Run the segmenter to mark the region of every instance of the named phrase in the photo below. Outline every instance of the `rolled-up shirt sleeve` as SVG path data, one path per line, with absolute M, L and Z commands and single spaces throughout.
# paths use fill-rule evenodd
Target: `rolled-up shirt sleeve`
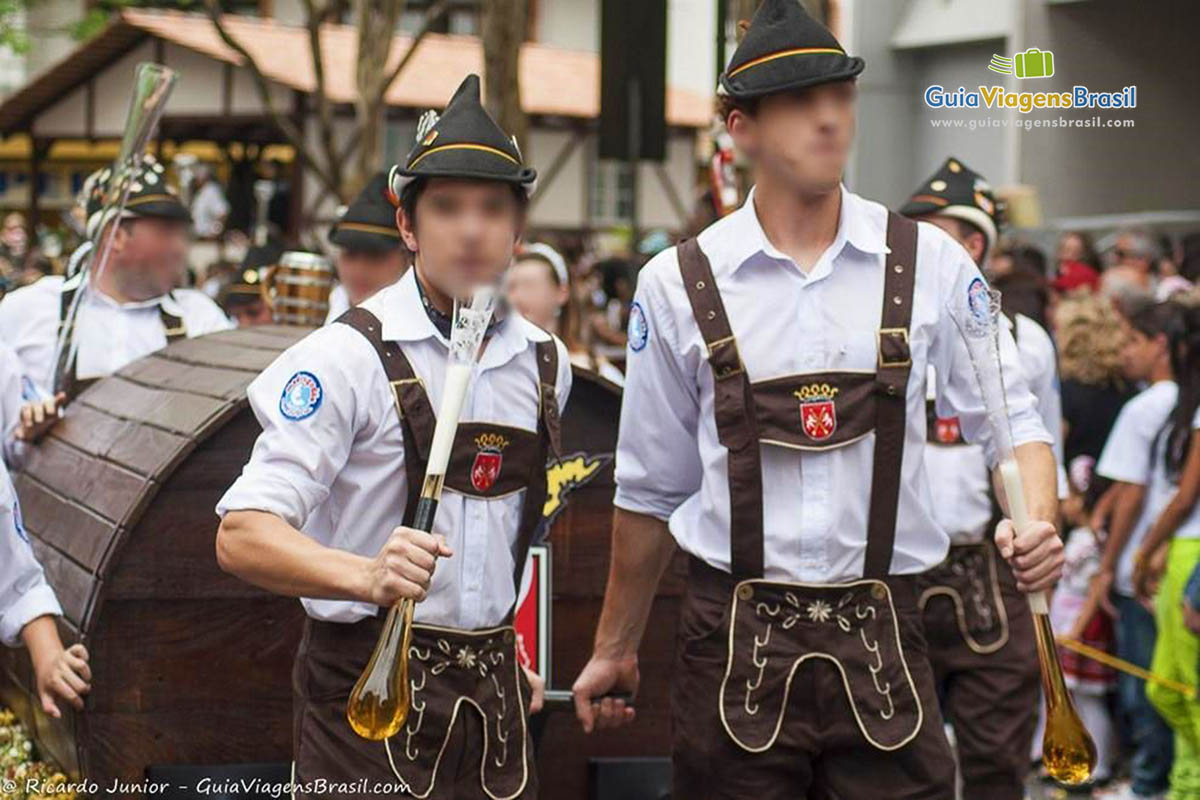
M 33 552 L 21 521 L 20 506 L 4 465 L 0 461 L 0 642 L 11 647 L 19 646 L 21 630 L 31 621 L 45 615 L 61 616 L 62 610 L 54 592 L 45 579 L 44 573 Z
M 958 417 L 963 439 L 983 448 L 989 466 L 994 467 L 999 458 L 982 390 L 965 341 L 950 313 L 955 304 L 966 307 L 969 288 L 975 280 L 983 280 L 981 273 L 964 250 L 956 243 L 948 239 L 943 251 L 954 267 L 939 319 L 936 335 L 930 350 L 930 361 L 935 366 L 937 377 L 937 412 L 939 417 Z M 1008 324 L 1000 324 L 997 338 L 1002 379 L 1014 447 L 1031 442 L 1053 443 L 1053 438 L 1046 427 L 1039 412 L 1037 400 L 1031 391 L 1020 363 L 1020 355 Z
M 619 508 L 667 520 L 677 507 L 701 488 L 702 468 L 697 439 L 699 408 L 698 389 L 680 353 L 674 315 L 666 294 L 665 274 L 678 271 L 674 248 L 659 254 L 643 270 L 630 314 L 630 331 L 615 470 L 617 487 L 614 503 Z
M 247 394 L 252 410 L 263 429 L 242 472 L 218 503 L 216 510 L 220 517 L 234 510 L 258 510 L 276 514 L 297 529 L 302 529 L 312 512 L 327 499 L 332 485 L 346 463 L 355 437 L 367 414 L 360 406 L 356 384 L 347 367 L 347 345 L 354 346 L 341 336 L 345 332 L 336 327 L 319 329 L 287 350 L 248 386 Z

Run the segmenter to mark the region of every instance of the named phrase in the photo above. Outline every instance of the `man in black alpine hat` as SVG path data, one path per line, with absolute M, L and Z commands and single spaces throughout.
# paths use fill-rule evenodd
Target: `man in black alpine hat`
M 925 449 L 925 465 L 932 492 L 932 510 L 937 523 L 950 535 L 951 547 L 947 560 L 921 577 L 920 606 L 943 714 L 953 727 L 965 797 L 982 800 L 1021 800 L 1029 763 L 1040 677 L 1031 616 L 1011 571 L 1001 563 L 989 535 L 998 514 L 983 448 L 963 441 L 958 419 L 937 414 L 934 381 L 929 381 L 928 445 Z M 958 241 L 983 271 L 998 237 L 999 217 L 997 201 L 988 182 L 956 157 L 951 157 L 913 193 L 899 213 L 937 225 Z M 1059 440 L 1061 423 L 1055 352 L 1050 336 L 1034 319 L 1012 312 L 1011 321 L 1023 371 L 1046 429 Z
M 403 164 L 392 170 L 392 189 L 400 200 L 398 227 L 416 262 L 403 277 L 284 352 L 248 389 L 249 400 L 263 431 L 242 474 L 221 500 L 217 553 L 223 568 L 271 591 L 302 598 L 308 618 L 294 669 L 296 797 L 321 797 L 320 779 L 350 787 L 332 791 L 335 796 L 369 796 L 382 784 L 403 785 L 394 795 L 426 798 L 533 799 L 538 786 L 526 716 L 541 706 L 541 680 L 519 663 L 512 616 L 528 549 L 545 502 L 547 453 L 557 450 L 558 418 L 570 387 L 570 366 L 564 344 L 515 313 L 501 314 L 489 332 L 464 407 L 431 534 L 411 527 L 443 391 L 453 302 L 498 279 L 514 257 L 535 172 L 481 106 L 477 76 L 466 78 L 440 119 L 430 111 L 418 127 L 418 141 Z M 361 740 L 346 721 L 347 696 L 369 659 L 389 608 L 403 598 L 417 599 L 409 665 L 412 709 L 401 732 L 385 742 Z
M 912 222 L 846 190 L 840 182 L 853 136 L 855 83 L 863 66 L 793 0 L 765 0 L 719 82 L 726 128 L 752 165 L 755 184 L 744 205 L 691 239 L 658 255 L 643 268 L 630 314 L 627 373 L 617 454 L 613 557 L 592 658 L 574 685 L 577 714 L 586 730 L 628 723 L 635 710 L 603 693 L 638 688 L 637 652 L 657 583 L 678 545 L 690 558 L 672 690 L 676 798 L 954 798 L 954 774 L 921 627 L 916 577 L 944 559 L 949 538 L 933 518 L 922 460 L 926 366 L 937 366 L 939 402 L 996 461 L 981 394 L 947 305 L 975 309 L 987 286 L 967 253 L 938 227 Z M 1013 432 L 1034 523 L 1016 532 L 1006 520 L 995 535 L 1023 590 L 1046 589 L 1061 569 L 1061 544 L 1054 530 L 1054 461 L 1009 335 L 1000 342 Z
M 328 240 L 338 248 L 336 267 L 339 282 L 330 296 L 330 311 L 326 322 L 332 322 L 349 307 L 357 305 L 382 288 L 396 282 L 408 266 L 408 254 L 396 226 L 396 208 L 398 201 L 388 185 L 387 176 L 381 171 L 372 178 L 332 228 Z
M 80 306 L 72 334 L 78 343 L 76 357 L 67 364 L 63 380 L 64 398 L 50 398 L 55 375 L 54 353 L 57 334 L 85 274 L 82 270 L 70 276 L 47 276 L 28 286 L 8 294 L 0 304 L 0 337 L 15 349 L 24 373 L 47 395 L 22 412 L 29 420 L 23 438 L 38 438 L 57 417 L 54 405 L 82 391 L 88 384 L 173 341 L 233 327 L 214 301 L 195 289 L 181 288 L 190 241 L 191 216 L 166 178 L 164 167 L 148 155 L 131 183 L 128 201 L 119 220 L 104 219 L 108 168 L 89 177 L 86 205 L 88 237 L 94 239 L 101 225 L 116 225 L 106 269 L 93 280 Z M 83 257 L 95 260 L 94 250 Z

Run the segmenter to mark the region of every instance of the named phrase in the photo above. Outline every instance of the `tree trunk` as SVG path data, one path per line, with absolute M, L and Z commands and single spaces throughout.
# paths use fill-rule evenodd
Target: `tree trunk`
M 357 28 L 358 46 L 356 69 L 356 83 L 358 92 L 355 102 L 356 123 L 362 132 L 355 168 L 347 179 L 348 196 L 354 197 L 375 172 L 383 168 L 383 148 L 386 104 L 383 100 L 388 72 L 386 67 L 395 29 L 404 7 L 404 0 L 355 0 L 355 23 Z
M 527 120 L 521 104 L 519 78 L 519 54 L 526 37 L 528 0 L 488 0 L 483 6 L 481 26 L 484 61 L 485 106 L 505 132 L 516 137 L 520 149 L 528 163 Z

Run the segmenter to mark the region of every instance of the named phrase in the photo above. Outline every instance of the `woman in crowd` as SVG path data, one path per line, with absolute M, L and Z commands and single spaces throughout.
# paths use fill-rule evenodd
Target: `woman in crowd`
M 1184 612 L 1185 584 L 1200 559 L 1200 427 L 1200 305 L 1194 295 L 1178 300 L 1184 307 L 1184 325 L 1171 342 L 1172 365 L 1179 388 L 1177 403 L 1156 444 L 1157 468 L 1152 477 L 1151 493 L 1156 489 L 1173 495 L 1143 541 L 1134 572 L 1134 582 L 1140 595 L 1147 598 L 1154 594 L 1158 633 L 1150 671 L 1161 676 L 1193 687 L 1197 686 L 1200 661 L 1200 640 L 1188 627 Z M 1200 797 L 1200 704 L 1172 689 L 1149 683 L 1145 693 L 1174 732 L 1175 755 L 1170 778 L 1172 800 L 1195 800 Z
M 505 276 L 505 289 L 508 302 L 527 319 L 546 330 L 556 334 L 564 341 L 574 365 L 591 370 L 618 384 L 623 383 L 623 375 L 611 362 L 595 353 L 588 345 L 581 329 L 581 322 L 571 288 L 569 272 L 561 255 L 548 244 L 536 243 L 525 246 Z

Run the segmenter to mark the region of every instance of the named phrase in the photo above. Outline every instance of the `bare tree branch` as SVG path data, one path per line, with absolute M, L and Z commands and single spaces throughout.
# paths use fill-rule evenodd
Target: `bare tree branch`
M 205 0 L 205 6 L 216 31 L 224 43 L 237 53 L 253 78 L 260 100 L 267 114 L 322 182 L 331 188 L 336 190 L 337 185 L 330 174 L 314 156 L 308 147 L 302 132 L 289 117 L 279 111 L 272 100 L 269 82 L 256 61 L 242 44 L 233 38 L 223 23 L 222 16 L 217 0 Z
M 319 8 L 313 0 L 303 0 L 307 17 L 306 24 L 316 83 L 316 104 L 318 128 L 318 138 L 326 157 L 326 163 L 333 186 L 340 197 L 343 188 L 342 161 L 338 161 L 332 110 L 327 93 L 327 86 L 321 38 L 321 31 L 331 6 L 327 4 Z
M 411 43 L 404 54 L 388 76 L 381 84 L 374 98 L 377 106 L 382 107 L 384 103 L 388 90 L 411 60 L 419 45 L 431 28 L 444 13 L 446 9 L 446 0 L 439 0 L 428 8 L 420 27 L 414 35 Z M 339 156 L 342 160 L 348 160 L 358 148 L 363 134 L 361 125 L 352 132 Z

